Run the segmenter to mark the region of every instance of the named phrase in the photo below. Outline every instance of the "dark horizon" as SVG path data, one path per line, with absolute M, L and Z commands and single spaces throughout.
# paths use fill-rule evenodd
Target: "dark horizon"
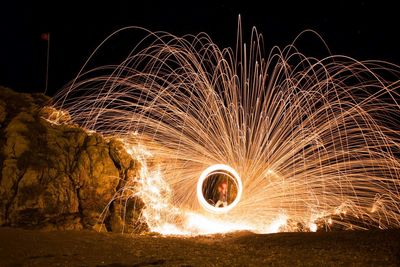
M 49 81 L 48 95 L 52 95 L 74 78 L 87 58 L 100 43 L 115 30 L 127 26 L 140 26 L 153 31 L 166 31 L 176 35 L 193 34 L 205 31 L 219 47 L 235 47 L 238 14 L 242 19 L 242 27 L 246 43 L 254 25 L 264 38 L 264 47 L 267 52 L 275 45 L 283 47 L 291 43 L 300 32 L 307 29 L 315 30 L 323 37 L 333 54 L 342 54 L 360 60 L 375 59 L 400 64 L 400 42 L 397 37 L 398 27 L 395 3 L 381 1 L 372 4 L 365 1 L 356 1 L 349 3 L 342 1 L 314 4 L 278 2 L 270 4 L 266 8 L 250 1 L 235 3 L 220 0 L 213 3 L 203 1 L 191 4 L 180 2 L 167 2 L 134 3 L 126 1 L 116 1 L 111 5 L 100 4 L 92 5 L 75 5 L 69 2 L 46 4 L 38 3 L 9 2 L 5 4 L 1 33 L 3 40 L 1 44 L 0 84 L 21 92 L 43 92 L 45 85 L 46 55 L 47 42 L 41 39 L 41 33 L 51 32 L 50 50 Z M 99 59 L 99 64 L 120 62 L 143 36 L 132 32 L 119 36 Z M 311 56 L 323 56 L 323 44 L 316 38 L 309 35 L 300 44 L 300 50 Z

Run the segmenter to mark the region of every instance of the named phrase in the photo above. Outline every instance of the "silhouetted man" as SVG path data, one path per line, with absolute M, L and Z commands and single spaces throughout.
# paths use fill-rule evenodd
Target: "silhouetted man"
M 216 207 L 220 207 L 222 204 L 224 208 L 225 207 L 227 206 L 227 187 L 228 187 L 226 182 L 221 182 L 218 188 L 219 197 L 217 202 L 215 206 Z

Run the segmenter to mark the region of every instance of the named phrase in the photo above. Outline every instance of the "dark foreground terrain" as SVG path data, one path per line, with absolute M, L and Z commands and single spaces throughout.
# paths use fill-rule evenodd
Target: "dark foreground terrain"
M 186 238 L 176 237 L 164 237 L 153 235 L 126 235 L 111 233 L 99 233 L 87 231 L 35 231 L 5 228 L 0 228 L 0 266 L 140 266 L 278 266 L 400 266 L 400 230 L 376 231 L 358 231 L 309 233 L 285 233 L 262 235 L 241 232 L 232 234 Z

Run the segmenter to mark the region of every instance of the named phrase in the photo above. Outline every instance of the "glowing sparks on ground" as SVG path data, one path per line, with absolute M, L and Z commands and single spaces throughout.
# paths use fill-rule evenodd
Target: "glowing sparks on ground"
M 146 204 L 142 214 L 144 219 L 147 223 L 152 231 L 167 235 L 189 235 L 204 234 L 223 233 L 240 230 L 249 230 L 249 226 L 245 224 L 239 224 L 215 218 L 209 217 L 205 214 L 197 213 L 190 211 L 179 210 L 171 204 L 172 196 L 169 185 L 165 182 L 159 170 L 151 171 L 148 169 L 146 159 L 152 155 L 143 149 L 134 147 L 127 149 L 140 160 L 141 164 L 140 176 L 138 180 L 140 185 L 137 189 L 135 195 L 141 198 Z M 218 164 L 214 169 L 222 167 Z
M 151 160 L 152 154 L 145 149 L 142 145 L 128 147 L 125 149 L 141 163 L 141 168 L 139 177 L 133 177 L 132 181 L 128 181 L 124 189 L 131 188 L 135 188 L 128 197 L 138 197 L 143 200 L 146 205 L 142 212 L 142 218 L 149 226 L 152 231 L 160 233 L 164 235 L 200 235 L 222 233 L 226 233 L 234 231 L 248 230 L 263 233 L 275 233 L 281 230 L 286 224 L 287 220 L 287 216 L 282 214 L 277 218 L 268 226 L 263 223 L 254 224 L 250 218 L 235 218 L 225 215 L 204 212 L 200 210 L 196 212 L 188 210 L 182 210 L 177 208 L 172 205 L 172 193 L 168 183 L 165 182 L 158 167 L 151 171 L 147 165 L 147 160 Z M 229 166 L 217 164 L 206 170 L 207 173 L 217 170 L 223 169 L 228 171 L 235 172 Z M 139 183 L 135 187 L 129 185 L 132 183 Z
M 149 34 L 119 66 L 106 66 L 83 73 L 56 97 L 55 108 L 68 111 L 73 121 L 86 128 L 123 139 L 132 155 L 142 162 L 140 177 L 134 177 L 121 192 L 140 197 L 146 205 L 142 217 L 152 230 L 166 234 L 192 234 L 215 233 L 246 229 L 258 232 L 270 232 L 299 230 L 316 231 L 320 222 L 326 227 L 341 225 L 346 229 L 387 228 L 400 226 L 400 160 L 396 157 L 400 154 L 399 113 L 400 67 L 380 61 L 359 61 L 343 56 L 330 56 L 321 60 L 301 54 L 293 44 L 283 49 L 274 48 L 266 58 L 263 54 L 260 36 L 254 31 L 249 46 L 241 45 L 242 38 L 239 32 L 237 51 L 227 49 L 221 50 L 204 34 L 179 38 L 163 32 Z M 224 214 L 212 214 L 203 210 L 196 195 L 198 178 L 204 170 L 216 164 L 231 166 L 241 178 L 243 186 L 242 195 L 236 206 Z M 143 143 L 142 149 L 132 144 Z
M 267 228 L 267 233 L 274 233 L 279 232 L 282 227 L 286 226 L 288 218 L 286 214 L 282 213 L 274 220 L 272 222 Z

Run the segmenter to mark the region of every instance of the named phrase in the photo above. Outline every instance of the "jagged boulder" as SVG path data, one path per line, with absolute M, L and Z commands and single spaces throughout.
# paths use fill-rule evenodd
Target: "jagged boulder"
M 126 225 L 125 229 L 137 229 L 137 217 L 123 216 L 121 209 L 117 208 L 120 204 L 112 202 L 114 195 L 124 184 L 128 179 L 132 179 L 137 176 L 140 165 L 125 150 L 121 142 L 114 139 L 109 140 L 96 133 L 89 133 L 75 125 L 66 123 L 60 124 L 54 124 L 43 118 L 49 115 L 49 109 L 42 109 L 51 100 L 42 94 L 20 94 L 5 88 L 0 88 L 0 164 L 1 168 L 0 185 L 0 225 L 5 226 L 45 228 L 54 229 L 105 229 L 113 231 L 119 231 Z M 130 214 L 140 213 L 141 204 L 124 211 Z

